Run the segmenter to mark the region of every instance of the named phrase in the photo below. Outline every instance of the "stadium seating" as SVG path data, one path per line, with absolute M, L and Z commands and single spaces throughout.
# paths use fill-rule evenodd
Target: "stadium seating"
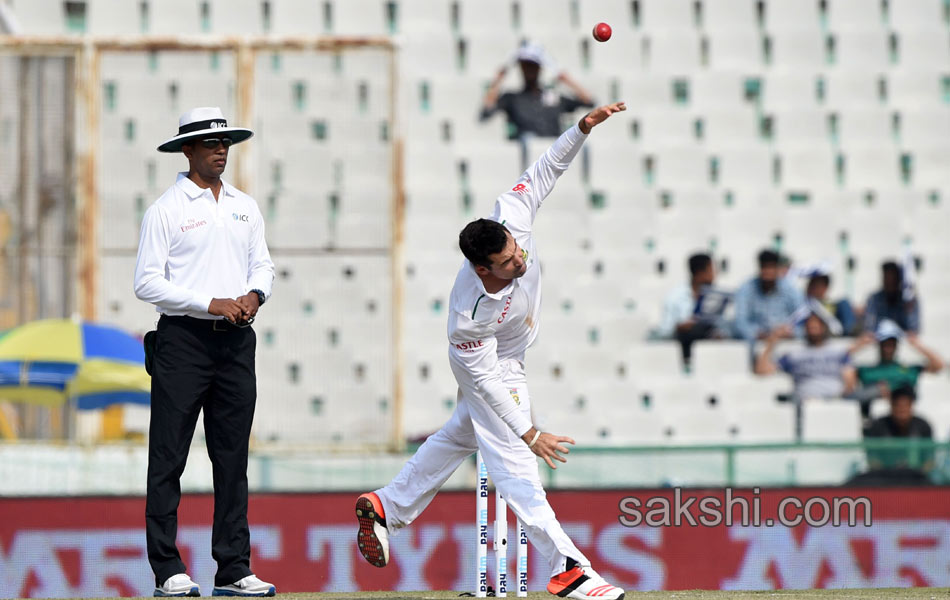
M 685 279 L 685 257 L 697 250 L 712 250 L 721 266 L 720 284 L 734 288 L 754 273 L 756 251 L 778 244 L 800 264 L 825 259 L 836 264 L 833 291 L 859 304 L 880 285 L 879 262 L 902 254 L 906 239 L 924 264 L 919 283 L 925 315 L 924 338 L 950 355 L 950 328 L 942 299 L 950 289 L 945 267 L 950 113 L 947 94 L 950 45 L 943 0 L 868 2 L 860 0 L 639 0 L 547 0 L 432 2 L 421 0 L 334 0 L 322 3 L 270 0 L 268 13 L 254 0 L 211 0 L 206 13 L 193 0 L 150 1 L 144 17 L 138 3 L 89 0 L 85 29 L 91 33 L 333 35 L 392 35 L 397 45 L 397 123 L 389 122 L 388 57 L 372 52 L 261 52 L 255 61 L 254 142 L 236 149 L 267 222 L 267 236 L 279 271 L 272 305 L 259 319 L 261 385 L 276 407 L 261 416 L 254 435 L 281 441 L 363 441 L 388 436 L 382 415 L 395 406 L 392 369 L 402 364 L 404 437 L 420 437 L 442 424 L 454 407 L 455 387 L 445 355 L 448 292 L 461 262 L 456 233 L 469 220 L 490 213 L 494 199 L 522 173 L 522 146 L 509 140 L 503 114 L 481 123 L 478 118 L 485 88 L 525 38 L 543 44 L 557 65 L 594 93 L 598 102 L 626 99 L 629 110 L 596 133 L 540 211 L 535 230 L 546 285 L 541 335 L 528 357 L 538 417 L 592 445 L 795 441 L 795 406 L 775 400 L 790 390 L 787 377 L 755 378 L 748 374 L 749 348 L 739 342 L 697 343 L 691 373 L 683 374 L 679 344 L 646 342 L 667 291 Z M 173 133 L 177 115 L 192 104 L 213 104 L 236 116 L 235 57 L 228 53 L 106 53 L 103 57 L 102 165 L 124 164 L 100 176 L 100 257 L 97 309 L 100 318 L 141 333 L 154 323 L 154 311 L 134 298 L 130 282 L 141 215 L 183 166 L 180 157 L 156 155 L 153 147 Z M 781 456 L 765 452 L 738 459 L 741 478 L 771 470 L 812 482 L 837 482 L 862 465 L 862 457 L 845 453 L 838 463 L 813 454 Z M 805 404 L 801 439 L 808 441 L 856 441 L 860 430 L 853 403 Z M 401 140 L 405 202 L 402 254 L 403 303 L 393 306 L 391 265 L 392 158 L 389 140 Z M 62 34 L 69 29 L 59 0 L 15 3 L 24 32 Z M 940 401 L 950 395 L 946 376 L 921 378 L 919 412 L 931 419 L 938 439 L 950 437 L 950 417 Z M 371 347 L 369 340 L 389 341 L 394 308 L 402 322 L 401 364 Z M 590 40 L 590 26 L 610 22 L 615 34 L 605 45 Z M 548 139 L 527 142 L 529 161 L 547 149 Z M 376 418 L 350 409 L 357 403 L 381 407 Z M 504 90 L 520 86 L 518 68 L 509 68 Z M 874 346 L 863 350 L 857 362 L 874 362 Z M 554 83 L 557 69 L 548 69 L 543 81 Z

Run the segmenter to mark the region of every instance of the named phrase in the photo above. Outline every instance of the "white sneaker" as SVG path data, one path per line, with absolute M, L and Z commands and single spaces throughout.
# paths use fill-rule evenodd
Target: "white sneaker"
M 580 567 L 573 559 L 568 559 L 568 570 L 551 578 L 547 587 L 548 592 L 557 596 L 571 598 L 578 600 L 624 600 L 624 590 L 608 583 L 590 567 Z
M 154 597 L 183 597 L 185 596 L 196 597 L 200 596 L 200 590 L 198 585 L 185 573 L 180 573 L 170 577 L 165 581 L 161 587 L 156 587 L 154 591 Z
M 252 596 L 256 597 L 271 596 L 275 596 L 276 592 L 276 588 L 273 584 L 262 581 L 256 576 L 252 574 L 241 579 L 229 585 L 221 586 L 215 586 L 211 596 Z

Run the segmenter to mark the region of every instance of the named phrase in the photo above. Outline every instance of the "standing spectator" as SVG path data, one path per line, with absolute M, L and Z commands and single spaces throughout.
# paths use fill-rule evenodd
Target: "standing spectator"
M 735 328 L 737 337 L 750 341 L 768 339 L 778 333 L 783 337 L 793 337 L 794 330 L 789 325 L 790 320 L 803 301 L 802 295 L 787 279 L 779 277 L 779 255 L 771 250 L 764 250 L 758 255 L 759 275 L 742 285 L 735 295 Z
M 866 335 L 855 345 L 855 349 L 876 340 L 879 348 L 879 362 L 871 366 L 861 366 L 857 368 L 857 377 L 862 386 L 869 389 L 868 397 L 877 397 L 890 398 L 892 391 L 900 387 L 908 387 L 915 389 L 921 372 L 936 373 L 943 369 L 943 362 L 936 352 L 923 345 L 916 334 L 907 333 L 907 342 L 924 356 L 926 363 L 909 365 L 898 362 L 897 355 L 899 341 L 903 334 L 902 330 L 892 321 L 885 319 L 880 322 L 874 336 Z
M 929 422 L 913 414 L 913 405 L 917 395 L 911 386 L 901 386 L 893 390 L 890 397 L 891 413 L 874 421 L 865 434 L 866 438 L 874 439 L 883 438 L 916 438 L 924 440 L 932 440 L 932 430 Z M 911 448 L 868 449 L 868 465 L 873 469 L 911 468 L 926 472 L 930 471 L 934 465 L 934 451 L 931 446 L 916 452 Z
M 682 284 L 671 290 L 665 301 L 662 319 L 657 332 L 659 336 L 669 339 L 676 339 L 681 343 L 684 366 L 688 367 L 690 363 L 692 345 L 696 340 L 723 337 L 722 313 L 728 302 L 728 296 L 714 289 L 715 269 L 711 256 L 700 252 L 689 257 L 688 264 L 691 282 Z
M 806 300 L 813 300 L 819 302 L 841 325 L 841 335 L 849 336 L 854 334 L 857 326 L 857 318 L 851 305 L 845 298 L 836 302 L 827 300 L 827 295 L 831 282 L 830 274 L 820 266 L 808 272 L 809 277 L 806 289 Z
M 870 295 L 866 303 L 864 329 L 868 332 L 875 332 L 880 322 L 884 319 L 888 319 L 894 322 L 903 330 L 909 332 L 920 333 L 920 307 L 916 295 L 905 297 L 904 274 L 902 267 L 895 262 L 885 262 L 882 266 L 882 289 Z
M 773 353 L 778 342 L 790 332 L 791 326 L 780 327 L 774 330 L 768 339 L 764 350 L 756 361 L 755 372 L 759 375 L 771 375 L 780 370 L 790 375 L 794 383 L 794 396 L 797 401 L 816 398 L 827 399 L 843 397 L 854 389 L 856 377 L 854 369 L 851 365 L 849 349 L 835 346 L 828 343 L 829 332 L 828 325 L 822 320 L 820 312 L 812 312 L 805 321 L 805 347 L 783 354 L 777 361 L 773 360 Z
M 574 95 L 563 95 L 552 89 L 541 88 L 540 78 L 542 69 L 546 63 L 551 64 L 550 58 L 538 44 L 524 44 L 517 50 L 516 59 L 523 78 L 523 86 L 521 91 L 500 93 L 500 89 L 508 69 L 507 63 L 501 67 L 484 97 L 480 120 L 485 121 L 499 110 L 505 113 L 509 124 L 509 139 L 521 141 L 523 150 L 522 164 L 526 167 L 526 140 L 532 136 L 545 137 L 558 137 L 564 129 L 562 117 L 582 107 L 593 107 L 593 97 L 564 71 L 559 72 L 557 80 L 572 91 Z
M 257 578 L 250 569 L 251 549 L 248 522 L 248 445 L 256 401 L 255 332 L 249 326 L 271 291 L 275 269 L 265 242 L 264 221 L 255 200 L 222 179 L 231 145 L 251 138 L 252 131 L 228 126 L 219 108 L 195 108 L 180 117 L 178 135 L 160 145 L 159 152 L 183 153 L 190 165 L 146 212 L 142 223 L 133 290 L 139 299 L 155 305 L 160 315 L 151 354 L 151 408 L 145 517 L 147 554 L 156 579 L 155 596 L 200 596 L 199 586 L 189 577 L 176 544 L 180 483 L 199 414 L 203 410 L 207 448 L 213 468 L 214 511 L 210 552 L 217 563 L 213 595 L 242 596 L 274 596 L 276 587 Z

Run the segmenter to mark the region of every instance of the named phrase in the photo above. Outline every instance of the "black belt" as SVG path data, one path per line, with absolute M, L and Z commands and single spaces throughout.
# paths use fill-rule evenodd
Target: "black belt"
M 199 330 L 209 330 L 217 332 L 226 332 L 244 329 L 251 325 L 254 321 L 254 317 L 236 324 L 226 319 L 201 319 L 188 316 L 170 316 L 162 314 L 161 319 L 167 319 L 181 324 L 189 328 Z

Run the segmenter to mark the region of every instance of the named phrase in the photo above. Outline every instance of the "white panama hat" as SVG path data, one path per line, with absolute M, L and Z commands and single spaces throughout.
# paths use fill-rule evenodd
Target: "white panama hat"
M 179 120 L 179 130 L 177 135 L 157 147 L 158 151 L 172 153 L 180 152 L 183 144 L 193 139 L 205 137 L 211 134 L 228 137 L 236 144 L 248 139 L 254 134 L 250 129 L 235 127 L 229 127 L 220 107 L 199 107 L 184 113 Z

